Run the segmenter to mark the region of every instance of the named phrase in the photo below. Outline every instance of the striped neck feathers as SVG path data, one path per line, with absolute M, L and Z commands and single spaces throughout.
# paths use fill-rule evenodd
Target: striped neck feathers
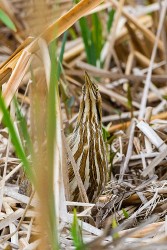
M 101 96 L 99 92 L 98 86 L 90 80 L 90 78 L 86 72 L 85 79 L 85 83 L 82 89 L 82 94 L 80 106 L 79 113 L 76 126 L 76 130 L 81 124 L 84 124 L 88 122 L 94 124 L 96 124 L 101 130 L 102 124 L 102 105 Z

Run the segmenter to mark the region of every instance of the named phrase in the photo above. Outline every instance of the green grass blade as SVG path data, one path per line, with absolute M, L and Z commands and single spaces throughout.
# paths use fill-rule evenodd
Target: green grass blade
M 15 32 L 17 31 L 16 26 L 15 25 L 6 13 L 1 9 L 0 10 L 0 20 L 9 28 Z
M 63 59 L 64 52 L 65 48 L 65 46 L 67 39 L 68 32 L 66 31 L 63 36 L 62 45 L 60 54 L 59 61 L 57 69 L 57 73 L 58 81 L 61 73 L 61 67 Z
M 129 108 L 131 109 L 133 106 L 132 101 L 131 88 L 129 83 L 128 82 L 127 96 L 127 103 Z
M 87 60 L 89 64 L 96 65 L 96 55 L 94 47 L 92 43 L 90 28 L 89 27 L 87 21 L 85 17 L 84 17 L 79 20 L 81 30 L 82 38 L 84 42 L 85 49 L 87 57 Z
M 88 63 L 92 65 L 100 67 L 101 66 L 100 57 L 101 52 L 104 42 L 102 30 L 102 25 L 99 17 L 97 13 L 91 15 L 92 20 L 92 24 L 90 28 L 90 25 L 89 25 L 86 17 L 82 17 L 79 21 L 81 32 L 82 38 L 84 43 L 85 49 L 86 54 Z M 76 3 L 78 3 L 78 0 L 75 0 Z
M 69 29 L 69 33 L 72 39 L 73 40 L 77 39 L 77 35 L 73 27 L 72 27 Z
M 79 21 L 81 32 L 82 38 L 84 43 L 85 49 L 86 54 L 88 63 L 94 65 L 96 65 L 96 53 L 92 38 L 92 34 L 86 18 L 84 17 L 82 17 Z M 76 4 L 80 1 L 76 0 L 75 1 Z
M 71 226 L 71 237 L 72 235 L 74 245 L 76 250 L 86 249 L 84 247 L 84 245 L 82 235 L 82 230 L 78 223 L 77 212 L 76 214 L 76 209 L 74 209 L 73 218 L 73 222 Z
M 32 143 L 28 130 L 26 120 L 22 114 L 21 110 L 20 109 L 19 104 L 15 96 L 14 101 L 16 111 L 16 115 L 18 123 L 18 125 L 20 132 L 22 140 L 22 145 L 26 144 L 25 145 L 25 147 L 24 145 L 25 150 L 28 155 L 32 155 L 33 153 L 33 148 Z
M 118 227 L 117 222 L 115 218 L 113 218 L 112 221 L 112 228 L 115 229 Z M 114 233 L 113 235 L 113 239 L 118 239 L 119 238 L 119 234 L 118 233 Z
M 128 82 L 127 96 L 127 105 L 131 112 L 131 116 L 133 119 L 133 102 L 132 104 L 133 100 L 131 91 L 131 87 L 129 83 Z
M 48 203 L 49 209 L 50 210 L 49 215 L 49 219 L 50 231 L 49 235 L 52 246 L 52 249 L 55 250 L 59 249 L 58 238 L 58 231 L 56 221 L 56 212 L 54 196 L 53 176 L 54 172 L 54 151 L 55 145 L 54 145 L 56 136 L 55 129 L 57 120 L 56 113 L 56 99 L 58 96 L 58 92 L 57 69 L 55 53 L 56 49 L 56 43 L 54 40 L 50 45 L 49 49 L 51 62 L 51 72 L 49 89 L 48 100 L 48 118 L 47 123 L 48 121 L 47 128 L 48 151 L 49 169 L 49 181 L 50 179 L 49 188 L 49 193 L 50 195 Z
M 106 127 L 102 125 L 102 128 L 103 138 L 106 143 L 108 139 L 109 136 L 110 138 L 110 134 L 107 130 Z
M 114 8 L 113 10 L 112 8 L 109 12 L 107 24 L 107 29 L 108 33 L 109 33 L 113 23 L 115 12 Z
M 96 64 L 99 63 L 98 67 L 99 65 L 100 67 L 100 56 L 104 41 L 103 40 L 102 27 L 101 22 L 97 13 L 96 13 L 92 15 L 92 43 L 94 44 L 96 57 Z
M 3 100 L 2 96 L 0 94 L 0 109 L 3 114 L 3 122 L 8 129 L 13 145 L 15 148 L 16 153 L 22 162 L 24 167 L 25 172 L 29 179 L 34 182 L 34 178 L 30 164 L 27 158 L 22 145 L 21 144 L 20 140 L 15 129 L 13 122 Z
M 129 215 L 127 211 L 123 208 L 122 207 L 122 211 L 123 213 L 125 218 L 128 219 L 129 217 Z

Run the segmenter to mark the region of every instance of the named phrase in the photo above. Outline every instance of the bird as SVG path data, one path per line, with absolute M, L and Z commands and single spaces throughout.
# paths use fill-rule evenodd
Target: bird
M 89 202 L 96 202 L 98 198 L 104 189 L 106 184 L 107 174 L 108 169 L 107 156 L 106 149 L 102 133 L 102 101 L 100 93 L 97 84 L 91 81 L 89 75 L 85 71 L 85 83 L 82 89 L 82 93 L 78 116 L 73 132 L 68 136 L 67 140 L 72 154 L 79 170 L 79 173 L 85 189 Z M 72 164 L 67 154 L 68 173 L 69 179 L 69 185 L 71 196 L 72 201 L 82 201 Z M 20 186 L 18 192 L 25 195 L 29 196 L 32 189 L 32 185 L 25 176 L 21 180 Z
M 73 132 L 69 135 L 68 140 L 69 146 L 79 171 L 80 176 L 84 186 L 89 202 L 96 202 L 105 187 L 107 176 L 107 158 L 106 149 L 102 133 L 102 101 L 100 93 L 98 87 L 90 78 L 87 72 L 85 72 L 85 82 L 82 89 L 82 93 L 79 110 L 78 116 Z M 69 185 L 71 196 L 72 201 L 82 201 L 74 171 L 71 163 L 68 159 L 68 167 Z

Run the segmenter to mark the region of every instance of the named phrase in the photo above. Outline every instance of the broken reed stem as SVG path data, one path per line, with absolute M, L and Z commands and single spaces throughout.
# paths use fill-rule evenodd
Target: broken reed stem
M 32 43 L 28 48 L 28 50 L 30 53 L 34 53 L 38 48 L 38 44 L 37 42 L 39 38 L 43 38 L 48 44 L 58 37 L 65 31 L 69 28 L 79 19 L 83 16 L 89 11 L 93 9 L 99 4 L 103 2 L 102 0 L 93 0 L 95 1 L 89 0 L 82 0 L 77 4 L 64 15 L 57 20 L 52 24 L 38 37 Z
M 104 69 L 108 70 L 109 68 L 110 63 L 113 51 L 115 39 L 116 37 L 116 32 L 119 20 L 120 20 L 121 15 L 125 0 L 121 0 L 119 3 L 119 8 L 117 9 L 116 16 L 114 22 L 110 31 L 110 34 L 108 38 L 109 46 L 107 55 L 104 65 Z
M 140 107 L 139 118 L 140 119 L 144 117 L 146 106 L 148 93 L 150 86 L 151 82 L 151 78 L 153 67 L 153 66 L 157 52 L 158 47 L 159 43 L 160 36 L 164 21 L 167 7 L 167 1 L 165 1 L 164 7 L 163 9 L 160 17 L 157 31 L 153 48 L 152 52 L 149 66 L 148 71 L 144 88 L 143 93 L 143 95 Z
M 147 237 L 145 236 L 152 233 L 156 230 L 157 230 L 165 224 L 165 222 L 156 222 L 158 223 L 153 223 L 149 225 L 148 225 L 143 229 L 141 229 L 136 232 L 132 233 L 130 237 L 133 238 L 140 238 Z M 128 230 L 124 230 L 119 232 L 119 236 L 121 237 L 134 230 L 135 229 L 126 229 Z
M 126 11 L 123 8 L 122 13 L 129 21 L 135 25 L 135 27 L 139 29 L 152 44 L 154 44 L 156 40 L 156 36 L 149 30 L 139 22 L 136 18 L 131 15 Z M 162 52 L 164 49 L 162 41 L 159 40 L 158 43 L 158 47 Z M 117 1 L 113 0 L 110 1 L 113 3 L 114 7 L 119 8 L 119 5 Z
M 0 69 L 0 76 L 2 73 L 3 77 L 1 80 L 5 78 L 8 73 L 9 68 L 10 68 L 14 69 L 6 85 L 5 91 L 2 95 L 4 99 L 6 106 L 7 107 L 8 107 L 10 103 L 24 76 L 30 63 L 30 60 L 31 54 L 35 53 L 35 51 L 39 49 L 39 47 L 38 42 L 40 38 L 43 38 L 47 43 L 48 44 L 52 42 L 53 40 L 57 38 L 70 27 L 80 18 L 89 11 L 96 7 L 96 6 L 102 2 L 102 0 L 93 0 L 95 1 L 87 0 L 82 0 L 65 14 L 57 20 L 51 25 L 41 34 L 33 41 L 27 46 L 23 48 L 23 51 L 20 47 L 19 49 L 20 49 L 17 54 L 17 51 L 11 56 L 9 60 L 6 61 Z M 0 111 L 0 122 L 2 119 L 2 114 Z M 24 60 L 23 62 L 21 58 L 25 59 Z
M 0 244 L 1 244 L 9 240 L 14 234 L 18 232 L 24 219 L 27 212 L 29 208 L 33 197 L 35 193 L 35 191 L 32 191 L 31 195 L 27 204 L 24 210 L 24 212 L 19 222 L 15 231 L 6 237 L 1 240 L 0 239 Z
M 118 130 L 124 130 L 128 128 L 130 124 L 130 121 L 126 122 L 120 124 L 112 125 L 108 130 L 108 132 L 112 133 L 117 131 Z M 162 112 L 164 113 L 161 113 L 157 115 L 153 115 L 151 118 L 151 120 L 160 119 L 167 119 L 167 112 Z

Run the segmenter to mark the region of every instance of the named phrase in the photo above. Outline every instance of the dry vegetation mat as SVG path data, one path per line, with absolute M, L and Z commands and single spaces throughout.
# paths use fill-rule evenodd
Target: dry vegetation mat
M 56 1 L 32 0 L 28 1 L 16 0 L 0 0 L 0 84 L 1 88 L 0 107 L 0 249 L 134 249 L 138 248 L 142 250 L 167 249 L 167 105 L 167 1 L 144 0 L 104 0 L 86 0 L 76 1 L 68 0 Z M 107 181 L 105 188 L 96 202 L 90 203 L 84 188 L 74 157 L 71 153 L 67 138 L 74 128 L 77 119 L 82 90 L 84 82 L 85 70 L 93 82 L 97 84 L 102 98 L 102 109 L 103 137 L 106 148 L 106 157 L 108 162 Z M 73 166 L 81 197 L 83 202 L 71 200 L 69 184 L 67 154 Z

